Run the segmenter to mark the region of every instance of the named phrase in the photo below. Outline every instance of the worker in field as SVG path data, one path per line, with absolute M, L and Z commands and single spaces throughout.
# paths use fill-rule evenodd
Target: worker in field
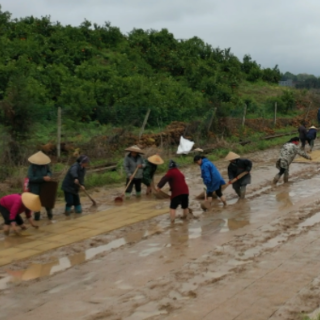
M 311 126 L 308 131 L 307 134 L 307 140 L 310 147 L 310 153 L 311 153 L 314 147 L 314 142 L 316 138 L 317 134 L 317 130 L 316 127 L 312 126 Z
M 306 123 L 303 119 L 303 121 L 301 121 L 301 124 L 298 129 L 299 134 L 299 138 L 301 142 L 301 150 L 305 151 L 305 145 L 307 141 L 307 134 Z
M 230 163 L 228 167 L 228 174 L 229 182 L 234 179 L 238 177 L 241 173 L 247 172 L 249 173 L 242 177 L 232 184 L 232 186 L 235 191 L 239 197 L 240 199 L 244 199 L 246 194 L 246 186 L 251 183 L 251 176 L 250 172 L 252 168 L 252 163 L 250 160 L 246 159 L 242 159 L 238 154 L 231 152 L 229 152 L 225 159 L 226 161 L 230 161 Z
M 28 189 L 32 194 L 40 195 L 41 188 L 44 182 L 51 180 L 52 175 L 49 164 L 51 163 L 51 159 L 46 155 L 40 151 L 27 158 L 30 164 L 28 171 L 28 177 L 29 181 L 28 185 Z M 52 212 L 52 208 L 46 208 L 47 216 L 50 221 L 53 216 Z M 40 220 L 40 210 L 34 212 L 34 220 Z
M 226 184 L 219 171 L 218 170 L 211 161 L 209 161 L 206 157 L 198 155 L 197 154 L 194 158 L 194 163 L 196 163 L 200 166 L 201 170 L 201 176 L 205 185 L 207 189 L 206 191 L 207 193 L 208 203 L 211 205 L 213 199 L 213 195 L 214 191 L 217 196 L 222 202 L 225 207 L 227 204 L 226 199 L 222 192 L 222 185 Z
M 153 185 L 153 179 L 158 166 L 158 165 L 162 165 L 164 162 L 162 158 L 157 154 L 156 155 L 150 156 L 145 162 L 145 166 L 143 169 L 143 174 L 142 183 L 147 186 L 147 190 L 146 193 L 147 195 L 151 194 L 152 189 Z
M 302 150 L 298 148 L 299 142 L 299 138 L 297 137 L 293 137 L 295 138 L 291 138 L 288 142 L 283 145 L 280 151 L 280 155 L 278 161 L 277 159 L 276 166 L 278 170 L 279 168 L 279 173 L 274 177 L 273 182 L 275 185 L 278 182 L 282 175 L 284 175 L 284 182 L 286 183 L 288 182 L 289 174 L 289 167 L 292 162 L 297 154 L 311 161 L 311 157 L 308 155 Z
M 124 150 L 130 152 L 126 156 L 124 160 L 124 169 L 127 177 L 126 184 L 128 186 L 125 193 L 126 198 L 130 198 L 132 191 L 134 185 L 136 193 L 137 198 L 141 196 L 141 185 L 143 177 L 143 170 L 146 165 L 144 160 L 142 156 L 145 153 L 137 146 L 132 146 Z
M 82 208 L 79 193 L 80 189 L 85 190 L 84 181 L 87 166 L 88 166 L 90 161 L 87 155 L 81 155 L 73 165 L 69 169 L 63 181 L 61 189 L 64 191 L 65 200 L 66 202 L 65 211 L 65 215 L 70 216 L 72 208 L 74 206 L 76 214 L 82 214 Z
M 167 183 L 169 183 L 171 194 L 170 211 L 170 215 L 171 223 L 174 223 L 176 216 L 176 210 L 180 204 L 183 210 L 183 214 L 182 218 L 186 219 L 189 211 L 189 189 L 186 183 L 185 178 L 181 171 L 178 168 L 176 163 L 171 159 L 169 165 L 169 169 L 166 174 L 162 178 L 158 184 L 156 190 L 159 192 L 162 187 Z
M 30 224 L 35 228 L 39 228 L 33 221 L 31 211 L 39 212 L 41 208 L 41 204 L 39 196 L 28 192 L 24 192 L 23 194 L 12 194 L 5 196 L 0 199 L 0 212 L 4 220 L 4 228 L 3 228 L 5 235 L 9 235 L 11 228 L 15 233 L 19 233 L 20 229 L 24 230 L 28 228 L 24 225 L 24 221 L 20 215 L 21 213 L 25 212 L 26 216 Z

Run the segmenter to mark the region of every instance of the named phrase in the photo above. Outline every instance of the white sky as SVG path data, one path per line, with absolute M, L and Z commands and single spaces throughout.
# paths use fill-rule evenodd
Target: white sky
M 320 33 L 320 0 L 314 0 L 152 0 L 10 0 L 1 0 L 2 11 L 9 11 L 14 19 L 32 15 L 38 17 L 50 15 L 52 21 L 59 21 L 63 24 L 79 25 L 85 18 L 93 23 L 104 24 L 105 21 L 110 21 L 112 25 L 120 28 L 123 33 L 129 33 L 133 28 L 152 29 L 159 30 L 164 27 L 174 34 L 176 38 L 185 39 L 197 36 L 214 47 L 227 48 L 231 47 L 231 51 L 241 59 L 247 52 L 255 60 L 264 67 L 274 67 L 277 63 L 282 72 L 289 71 L 293 73 L 310 73 L 320 76 L 320 63 L 316 63 L 320 56 L 320 44 L 317 40 Z

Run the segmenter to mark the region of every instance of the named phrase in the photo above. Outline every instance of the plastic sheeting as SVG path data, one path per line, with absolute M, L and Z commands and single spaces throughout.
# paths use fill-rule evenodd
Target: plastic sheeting
M 180 137 L 180 143 L 177 152 L 177 154 L 188 154 L 192 149 L 194 144 L 195 143 L 187 139 L 183 138 L 183 136 Z

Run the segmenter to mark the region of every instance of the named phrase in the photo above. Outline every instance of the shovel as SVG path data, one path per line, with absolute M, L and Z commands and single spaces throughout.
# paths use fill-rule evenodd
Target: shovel
M 114 201 L 118 203 L 122 203 L 123 201 L 123 200 L 125 193 L 127 190 L 129 186 L 134 178 L 136 174 L 139 169 L 139 167 L 137 167 L 134 172 L 127 185 L 126 186 L 126 187 L 122 195 L 115 198 Z
M 249 173 L 245 171 L 246 172 L 244 172 L 240 174 L 235 178 L 229 182 L 229 183 L 222 186 L 222 190 L 224 190 L 230 185 L 234 183 L 238 180 L 240 179 L 247 174 Z
M 206 188 L 204 188 L 204 194 L 205 200 L 202 204 L 201 202 L 201 207 L 204 211 L 208 210 L 211 206 L 211 204 L 212 203 L 208 202 Z
M 244 172 L 240 174 L 235 178 L 228 183 L 222 186 L 222 190 L 224 190 L 230 185 L 234 183 L 238 180 L 242 178 L 244 176 L 250 172 Z M 195 198 L 196 200 L 200 200 L 205 199 L 205 193 L 203 192 L 201 193 L 197 196 Z
M 95 200 L 88 194 L 86 190 L 80 189 L 88 196 L 88 197 L 91 201 L 92 202 L 92 206 L 96 206 L 97 204 Z M 78 182 L 78 184 L 80 187 L 81 188 L 81 186 Z
M 154 196 L 158 199 L 169 199 L 170 197 L 171 196 L 166 193 L 160 190 L 159 192 L 156 190 L 154 185 L 154 181 L 152 181 L 151 185 L 151 189 Z

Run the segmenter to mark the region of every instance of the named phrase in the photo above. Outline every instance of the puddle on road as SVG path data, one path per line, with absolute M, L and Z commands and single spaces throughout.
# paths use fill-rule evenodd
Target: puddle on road
M 66 270 L 74 266 L 82 263 L 89 260 L 102 253 L 108 252 L 113 249 L 117 249 L 126 244 L 125 239 L 121 238 L 109 243 L 105 245 L 103 245 L 93 248 L 88 249 L 81 253 L 68 257 L 63 257 L 56 260 L 56 261 L 45 264 L 31 264 L 27 269 L 23 270 L 9 270 L 6 272 L 10 275 L 0 275 L 0 290 L 4 290 L 8 287 L 10 283 L 16 283 L 22 281 L 26 281 L 53 275 L 58 272 Z

